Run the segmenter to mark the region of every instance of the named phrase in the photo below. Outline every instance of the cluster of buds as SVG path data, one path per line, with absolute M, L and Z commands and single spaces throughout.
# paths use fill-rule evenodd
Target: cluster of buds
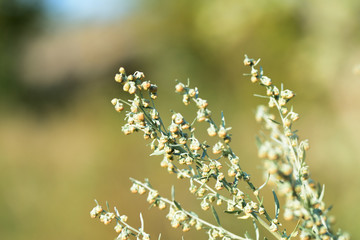
M 126 113 L 126 117 L 127 123 L 122 127 L 122 131 L 127 135 L 132 133 L 136 131 L 140 131 L 144 132 L 144 139 L 150 139 L 148 138 L 155 139 L 156 137 L 156 132 L 153 128 L 158 128 L 161 124 L 158 119 L 159 117 L 157 111 L 151 105 L 151 100 L 155 100 L 157 97 L 157 86 L 149 81 L 145 80 L 145 76 L 144 73 L 137 71 L 134 74 L 126 75 L 125 69 L 121 67 L 118 72 L 115 76 L 115 81 L 123 85 L 123 91 L 127 92 L 134 96 L 134 99 L 127 102 L 117 98 L 112 99 L 111 102 L 113 104 L 116 111 L 120 112 L 124 110 L 124 104 L 129 106 L 130 110 Z M 149 95 L 151 99 L 148 99 L 144 96 L 146 91 Z
M 97 204 L 90 212 L 90 216 L 91 218 L 95 218 L 99 216 L 99 213 L 100 215 L 103 211 L 103 208 L 99 205 Z
M 181 227 L 181 228 L 183 232 L 187 232 L 192 228 L 190 227 L 195 227 L 195 229 L 200 230 L 202 229 L 202 223 L 197 221 L 196 219 L 191 217 L 192 216 L 185 213 L 185 212 L 179 209 L 175 206 L 170 206 L 169 211 L 169 212 L 166 217 L 170 222 L 173 228 L 177 228 Z
M 113 221 L 116 220 L 116 224 L 114 228 L 115 232 L 119 234 L 116 239 L 125 240 L 129 240 L 131 235 L 136 236 L 137 236 L 137 239 L 146 240 L 150 240 L 150 235 L 146 233 L 141 229 L 139 230 L 132 227 L 126 223 L 128 219 L 129 218 L 125 215 L 120 215 L 117 209 L 115 207 L 114 210 L 115 212 L 106 211 L 98 204 L 96 200 L 95 201 L 97 205 L 90 211 L 90 214 L 91 218 L 95 218 L 99 217 L 100 221 L 106 225 L 107 225 Z
M 160 205 L 161 203 L 169 205 L 169 211 L 166 217 L 170 222 L 173 228 L 181 228 L 183 232 L 187 232 L 194 228 L 197 230 L 208 229 L 209 239 L 216 239 L 229 240 L 236 239 L 245 240 L 245 238 L 240 237 L 234 234 L 219 226 L 215 226 L 208 222 L 199 218 L 194 212 L 189 212 L 182 208 L 179 204 L 174 201 L 169 200 L 160 196 L 157 190 L 151 188 L 148 182 L 144 183 L 134 179 L 131 179 L 133 183 L 132 189 L 142 187 L 146 189 L 149 193 L 147 201 L 154 206 L 158 206 L 161 210 Z M 207 197 L 210 202 L 215 201 L 215 196 L 211 197 Z
M 292 128 L 293 123 L 299 119 L 299 115 L 291 110 L 289 111 L 286 105 L 295 95 L 291 90 L 281 88 L 281 90 L 274 86 L 269 78 L 263 75 L 262 69 L 260 72 L 255 68 L 259 61 L 256 61 L 245 56 L 244 64 L 251 67 L 251 82 L 258 82 L 266 88 L 266 95 L 269 99 L 268 107 L 272 108 L 276 108 L 280 116 L 281 122 L 277 122 L 274 115 L 270 113 L 270 109 L 264 106 L 259 106 L 255 116 L 257 121 L 264 123 L 265 129 L 270 132 L 269 138 L 258 139 L 258 154 L 260 158 L 264 159 L 264 166 L 271 179 L 277 187 L 279 194 L 285 196 L 286 202 L 285 201 L 284 220 L 302 219 L 300 239 L 304 240 L 317 239 L 340 239 L 346 235 L 339 233 L 334 233 L 331 228 L 333 218 L 329 218 L 327 214 L 329 210 L 325 207 L 325 203 L 322 201 L 323 195 L 322 189 L 310 178 L 308 168 L 305 162 L 305 151 L 309 150 L 309 145 L 307 141 L 299 141 L 297 136 Z
M 123 89 L 125 92 L 129 92 L 131 94 L 135 94 L 137 90 L 142 90 L 149 91 L 152 99 L 156 99 L 157 97 L 157 86 L 149 81 L 143 81 L 145 77 L 144 73 L 137 71 L 133 74 L 127 75 L 125 70 L 122 66 L 119 70 L 119 71 L 120 72 L 115 75 L 115 81 L 122 84 L 123 85 Z
M 198 108 L 197 115 L 197 121 L 201 122 L 205 121 L 209 119 L 211 115 L 211 111 L 207 108 L 208 104 L 207 100 L 203 99 L 199 97 L 199 92 L 197 88 L 190 88 L 182 83 L 178 83 L 175 87 L 175 91 L 178 93 L 182 94 L 183 98 L 183 102 L 185 105 L 189 105 L 192 99 L 195 103 Z
M 95 218 L 99 217 L 100 221 L 106 225 L 107 225 L 112 222 L 112 221 L 115 217 L 115 213 L 111 212 L 106 212 L 101 206 L 97 204 L 90 212 L 90 216 L 91 218 Z
M 212 229 L 208 231 L 209 240 L 214 240 L 220 238 L 223 240 L 231 240 L 232 238 L 228 236 L 225 235 L 224 232 L 218 229 Z
M 277 124 L 272 117 L 267 108 L 262 106 L 258 108 L 256 117 L 265 123 L 265 128 L 270 131 L 271 139 L 264 139 L 259 146 L 258 154 L 260 158 L 264 159 L 264 165 L 267 172 L 271 175 L 270 179 L 276 184 L 279 194 L 285 197 L 285 209 L 283 213 L 285 220 L 303 219 L 301 227 L 303 232 L 300 236 L 301 239 L 315 239 L 312 229 L 316 228 L 318 233 L 322 239 L 330 239 L 335 236 L 330 230 L 333 223 L 327 215 L 328 210 L 320 195 L 321 190 L 310 177 L 307 165 L 304 164 L 305 153 L 309 148 L 308 141 L 303 141 L 299 142 L 298 137 L 294 135 L 288 136 L 286 124 L 283 124 L 283 131 L 281 131 L 281 124 Z M 297 116 L 291 112 L 286 115 L 293 116 Z M 285 123 L 287 118 L 285 116 L 282 121 Z M 308 202 L 309 204 L 301 204 L 301 202 Z

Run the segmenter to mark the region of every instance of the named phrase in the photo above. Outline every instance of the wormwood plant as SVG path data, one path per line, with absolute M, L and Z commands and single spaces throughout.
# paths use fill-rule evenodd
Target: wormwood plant
M 138 71 L 128 76 L 122 67 L 115 76 L 115 81 L 122 85 L 122 89 L 130 94 L 131 99 L 125 100 L 115 98 L 111 101 L 117 112 L 123 112 L 126 106 L 125 117 L 126 123 L 121 127 L 125 135 L 142 131 L 144 139 L 150 141 L 151 156 L 163 156 L 159 166 L 176 175 L 178 179 L 187 179 L 189 183 L 189 190 L 199 201 L 203 211 L 211 210 L 215 218 L 215 224 L 202 219 L 195 213 L 182 207 L 174 198 L 174 188 L 172 188 L 172 199 L 163 198 L 157 190 L 152 187 L 148 180 L 142 181 L 130 178 L 133 184 L 130 189 L 132 193 L 147 194 L 147 200 L 151 206 L 161 209 L 169 209 L 166 217 L 174 228 L 181 228 L 185 233 L 192 228 L 205 231 L 209 239 L 254 239 L 247 232 L 241 236 L 222 226 L 218 214 L 219 206 L 224 204 L 229 217 L 240 221 L 253 221 L 255 239 L 260 239 L 259 225 L 272 234 L 273 238 L 282 240 L 296 238 L 304 240 L 315 239 L 327 240 L 332 239 L 344 240 L 349 239 L 348 235 L 332 228 L 334 217 L 328 215 L 330 210 L 323 201 L 324 188 L 310 177 L 308 166 L 305 161 L 305 154 L 309 147 L 308 140 L 300 141 L 292 124 L 299 119 L 299 114 L 295 112 L 290 104 L 295 95 L 291 90 L 276 87 L 270 78 L 264 75 L 261 67 L 257 68 L 259 60 L 250 59 L 245 55 L 244 64 L 250 68 L 250 82 L 257 83 L 265 90 L 266 95 L 255 95 L 268 100 L 268 106 L 258 106 L 255 120 L 263 124 L 264 132 L 257 138 L 258 154 L 263 161 L 267 179 L 265 183 L 259 187 L 254 185 L 249 175 L 241 166 L 241 162 L 230 146 L 231 139 L 230 128 L 226 125 L 224 116 L 221 112 L 221 122 L 217 123 L 212 119 L 207 100 L 200 98 L 199 90 L 179 81 L 175 87 L 175 91 L 182 96 L 182 101 L 187 106 L 193 101 L 198 109 L 194 120 L 188 121 L 179 113 L 173 112 L 170 125 L 166 126 L 155 106 L 154 101 L 157 97 L 157 86 L 146 79 L 144 73 Z M 124 240 L 132 237 L 143 240 L 150 239 L 150 235 L 145 232 L 141 215 L 141 228 L 135 228 L 127 224 L 127 215 L 121 215 L 115 207 L 112 212 L 108 205 L 105 209 L 97 203 L 90 213 L 91 218 L 98 218 L 106 225 L 114 221 L 115 225 L 114 229 L 119 234 L 117 238 Z M 264 206 L 264 200 L 261 196 L 261 191 L 270 181 L 274 183 L 273 199 L 275 206 L 275 214 L 271 214 Z M 207 124 L 208 135 L 219 140 L 212 146 L 197 138 L 194 124 Z M 280 208 L 277 194 L 285 198 L 283 217 L 285 221 L 298 221 L 297 225 L 293 231 L 287 232 L 279 221 Z

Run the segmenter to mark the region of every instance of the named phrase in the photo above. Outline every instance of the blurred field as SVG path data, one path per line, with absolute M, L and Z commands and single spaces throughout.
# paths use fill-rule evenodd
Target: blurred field
M 114 239 L 116 235 L 112 227 L 104 226 L 88 216 L 95 199 L 103 203 L 107 200 L 130 218 L 130 223 L 139 226 L 139 211 L 144 215 L 146 230 L 156 236 L 161 232 L 164 239 L 181 239 L 182 232 L 170 228 L 164 212 L 148 208 L 145 198 L 131 195 L 129 176 L 140 179 L 147 178 L 166 196 L 170 196 L 170 187 L 163 182 L 175 183 L 177 187 L 177 198 L 188 208 L 199 209 L 198 204 L 188 200 L 193 197 L 186 191 L 188 184 L 181 184 L 159 166 L 160 159 L 151 157 L 140 134 L 126 137 L 121 132 L 122 115 L 115 112 L 110 103 L 111 98 L 121 96 L 113 77 L 121 65 L 131 72 L 139 70 L 159 86 L 158 106 L 164 116 L 170 116 L 170 110 L 190 111 L 181 104 L 181 98 L 173 93 L 175 78 L 184 81 L 189 77 L 192 85 L 199 87 L 202 96 L 208 99 L 213 113 L 224 111 L 228 125 L 232 126 L 233 146 L 248 172 L 262 185 L 261 162 L 256 156 L 255 137 L 260 127 L 255 123 L 253 114 L 257 104 L 263 103 L 262 99 L 253 98 L 254 93 L 262 94 L 261 90 L 242 75 L 249 70 L 242 66 L 243 53 L 255 58 L 261 57 L 265 73 L 277 84 L 281 83 L 296 92 L 295 111 L 300 113 L 301 119 L 297 125 L 300 137 L 310 139 L 311 149 L 307 157 L 313 178 L 326 185 L 326 203 L 334 206 L 332 212 L 337 218 L 337 227 L 349 231 L 354 239 L 360 239 L 360 232 L 355 216 L 359 215 L 360 188 L 360 150 L 359 146 L 360 123 L 360 76 L 358 69 L 360 62 L 360 3 L 354 0 L 338 1 L 281 1 L 277 0 L 241 1 L 182 1 L 140 0 L 128 2 L 122 1 L 82 1 L 57 12 L 53 9 L 62 1 L 12 1 L 0 0 L 0 167 L 1 171 L 0 180 L 0 239 L 37 239 Z M 202 233 L 189 232 L 184 235 L 185 239 L 206 238 Z M 246 227 L 227 220 L 223 226 L 236 227 L 242 233 Z

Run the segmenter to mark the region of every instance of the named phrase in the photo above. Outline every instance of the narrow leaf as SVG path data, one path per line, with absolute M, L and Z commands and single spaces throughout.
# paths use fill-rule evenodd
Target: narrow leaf
M 322 190 L 319 197 L 319 201 L 323 201 L 322 200 L 324 196 L 325 190 L 325 185 L 323 185 Z
M 189 213 L 194 216 L 198 218 L 198 215 L 194 212 L 190 211 Z
M 221 226 L 219 218 L 217 213 L 214 207 L 213 206 L 212 204 L 211 206 L 212 212 L 218 225 Z
M 239 210 L 235 210 L 233 211 L 224 211 L 225 213 L 232 214 L 239 214 L 243 211 Z
M 255 221 L 256 220 L 253 220 L 253 224 L 255 229 L 256 239 L 257 240 L 259 240 L 259 236 L 260 238 L 259 233 L 259 229 Z
M 293 237 L 296 237 L 298 235 L 298 231 L 297 230 L 300 224 L 300 220 L 299 220 L 296 226 L 292 232 L 289 237 L 289 239 Z
M 106 204 L 108 212 L 110 212 L 109 204 L 106 200 Z
M 261 207 L 263 204 L 264 197 L 262 197 L 259 204 L 260 204 Z
M 152 188 L 151 184 L 150 183 L 148 178 L 145 178 L 144 180 L 148 187 Z
M 152 156 L 162 155 L 166 152 L 164 150 L 159 150 L 161 151 L 155 151 L 149 155 Z
M 204 159 L 206 156 L 206 150 L 203 150 L 203 152 L 201 158 L 202 159 Z
M 160 232 L 158 239 L 159 240 L 161 239 L 161 234 Z
M 267 119 L 275 123 L 276 124 L 280 125 L 280 123 L 270 118 Z
M 333 207 L 333 205 L 330 205 L 325 211 L 325 213 L 329 212 Z
M 155 206 L 156 206 L 157 201 L 156 201 L 152 203 L 151 203 L 148 209 L 150 209 Z
M 249 219 L 250 217 L 250 215 L 244 215 L 236 218 L 240 219 Z
M 264 184 L 260 186 L 257 190 L 261 190 L 264 186 L 265 187 L 269 180 L 270 176 L 270 174 L 268 174 L 267 178 Z
M 257 94 L 253 94 L 253 96 L 261 98 L 265 98 L 269 99 L 270 97 L 269 96 L 265 96 Z
M 175 201 L 175 188 L 173 184 L 171 188 L 171 193 L 172 201 Z
M 176 207 L 180 210 L 182 210 L 182 208 L 179 203 L 174 200 L 175 201 L 173 201 Z
M 223 112 L 221 112 L 221 116 L 222 126 L 225 127 L 225 118 Z
M 276 194 L 274 190 L 272 190 L 275 202 L 275 219 L 278 219 L 279 214 L 280 210 L 280 206 L 279 201 Z
M 259 136 L 254 137 L 256 138 L 256 144 L 257 148 L 261 148 L 260 147 L 262 144 L 262 142 L 260 138 L 259 137 Z
M 120 217 L 120 215 L 116 207 L 114 207 L 114 210 L 117 216 Z
M 141 226 L 140 229 L 142 233 L 144 229 L 144 223 L 143 218 L 141 212 L 140 215 Z

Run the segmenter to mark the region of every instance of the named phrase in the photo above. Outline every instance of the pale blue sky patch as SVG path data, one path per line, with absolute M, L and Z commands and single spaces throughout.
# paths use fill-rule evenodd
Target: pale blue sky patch
M 105 22 L 124 17 L 127 13 L 131 12 L 133 8 L 137 3 L 137 1 L 131 0 L 64 0 L 44 0 L 44 5 L 48 15 L 53 21 L 61 23 L 69 24 L 70 22 L 75 23 L 87 23 L 85 22 L 98 23 Z

